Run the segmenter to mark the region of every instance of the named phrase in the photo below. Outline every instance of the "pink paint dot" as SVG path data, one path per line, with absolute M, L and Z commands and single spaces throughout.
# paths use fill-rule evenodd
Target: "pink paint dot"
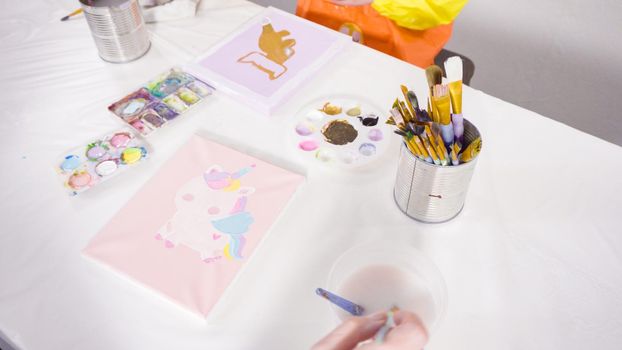
M 75 189 L 79 189 L 89 185 L 90 181 L 91 183 L 92 178 L 90 174 L 85 172 L 85 173 L 74 174 L 69 178 L 68 182 L 71 187 Z
M 219 213 L 220 211 L 221 210 L 217 207 L 215 206 L 208 208 L 208 213 L 212 215 L 215 215 Z
M 192 201 L 194 200 L 194 196 L 192 194 L 188 193 L 185 194 L 181 197 L 186 201 Z
M 127 145 L 131 139 L 129 135 L 125 133 L 118 133 L 113 136 L 109 141 L 112 146 L 116 148 L 123 147 Z
M 306 140 L 308 141 L 303 141 L 299 143 L 299 148 L 305 151 L 312 151 L 317 149 L 318 147 L 318 145 L 317 141 L 313 140 Z
M 144 129 L 144 125 L 141 120 L 137 120 L 131 123 L 131 125 L 137 130 L 142 132 Z

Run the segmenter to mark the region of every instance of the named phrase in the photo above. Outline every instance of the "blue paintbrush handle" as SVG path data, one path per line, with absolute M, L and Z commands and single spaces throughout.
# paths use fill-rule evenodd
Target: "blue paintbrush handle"
M 348 300 L 344 298 L 332 293 L 321 288 L 316 288 L 316 294 L 328 300 L 332 303 L 351 314 L 351 315 L 358 316 L 362 315 L 365 312 L 363 307 Z

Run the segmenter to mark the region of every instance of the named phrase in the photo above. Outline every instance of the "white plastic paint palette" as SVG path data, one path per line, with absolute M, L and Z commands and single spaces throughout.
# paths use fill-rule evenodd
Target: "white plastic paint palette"
M 70 196 L 76 195 L 89 189 L 113 177 L 131 167 L 141 163 L 151 154 L 151 147 L 143 140 L 139 138 L 129 130 L 123 129 L 114 132 L 75 148 L 63 154 L 58 160 L 55 167 L 61 181 Z
M 312 102 L 300 111 L 296 116 L 292 132 L 294 136 L 296 150 L 305 157 L 330 166 L 346 168 L 358 167 L 373 162 L 387 150 L 390 130 L 386 124 L 386 120 L 378 109 L 361 99 L 336 97 L 334 98 L 326 98 Z

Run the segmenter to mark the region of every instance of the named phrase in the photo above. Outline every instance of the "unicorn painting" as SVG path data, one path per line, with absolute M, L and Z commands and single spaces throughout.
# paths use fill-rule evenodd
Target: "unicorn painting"
M 164 242 L 165 247 L 173 248 L 179 245 L 183 245 L 198 252 L 203 261 L 209 263 L 225 258 L 230 259 L 242 259 L 245 242 L 245 236 L 254 220 L 252 214 L 246 210 L 248 198 L 256 190 L 252 187 L 242 186 L 242 177 L 252 171 L 255 165 L 243 168 L 234 173 L 225 172 L 219 165 L 213 165 L 201 175 L 191 179 L 179 188 L 175 196 L 176 211 L 172 218 L 159 229 L 155 238 Z

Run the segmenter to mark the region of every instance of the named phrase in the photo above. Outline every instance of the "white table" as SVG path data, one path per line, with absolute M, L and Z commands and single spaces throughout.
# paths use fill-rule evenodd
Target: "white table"
M 273 118 L 266 118 L 224 96 L 217 95 L 168 128 L 161 130 L 151 141 L 156 150 L 150 163 L 112 180 L 82 198 L 65 198 L 52 169 L 53 160 L 65 150 L 119 126 L 105 107 L 169 66 L 189 61 L 262 8 L 244 1 L 204 1 L 196 20 L 150 25 L 153 45 L 148 55 L 135 62 L 116 66 L 99 60 L 84 20 L 58 21 L 73 8 L 74 0 L 5 2 L 0 5 L 0 80 L 4 85 L 0 99 L 1 224 L 0 243 L 0 330 L 2 337 L 22 349 L 305 349 L 334 326 L 326 303 L 313 294 L 316 287 L 324 285 L 332 261 L 353 243 L 383 237 L 421 248 L 440 268 L 448 285 L 449 304 L 446 318 L 426 349 L 619 349 L 622 341 L 622 149 L 606 142 L 470 88 L 464 89 L 464 111 L 484 134 L 484 144 L 463 213 L 446 224 L 430 225 L 412 221 L 398 210 L 393 201 L 392 191 L 398 151 L 398 143 L 373 172 L 356 176 L 309 170 L 307 184 L 267 239 L 210 324 L 141 287 L 128 283 L 81 256 L 81 249 L 133 194 L 191 134 L 198 131 L 270 160 L 301 164 L 293 154 L 286 152 L 285 123 L 306 100 L 334 93 L 362 94 L 381 106 L 388 106 L 399 93 L 399 83 L 406 83 L 417 92 L 426 88 L 424 71 L 366 48 L 352 45 L 316 78 L 306 84 Z M 322 201 L 323 205 L 310 214 L 306 203 Z

